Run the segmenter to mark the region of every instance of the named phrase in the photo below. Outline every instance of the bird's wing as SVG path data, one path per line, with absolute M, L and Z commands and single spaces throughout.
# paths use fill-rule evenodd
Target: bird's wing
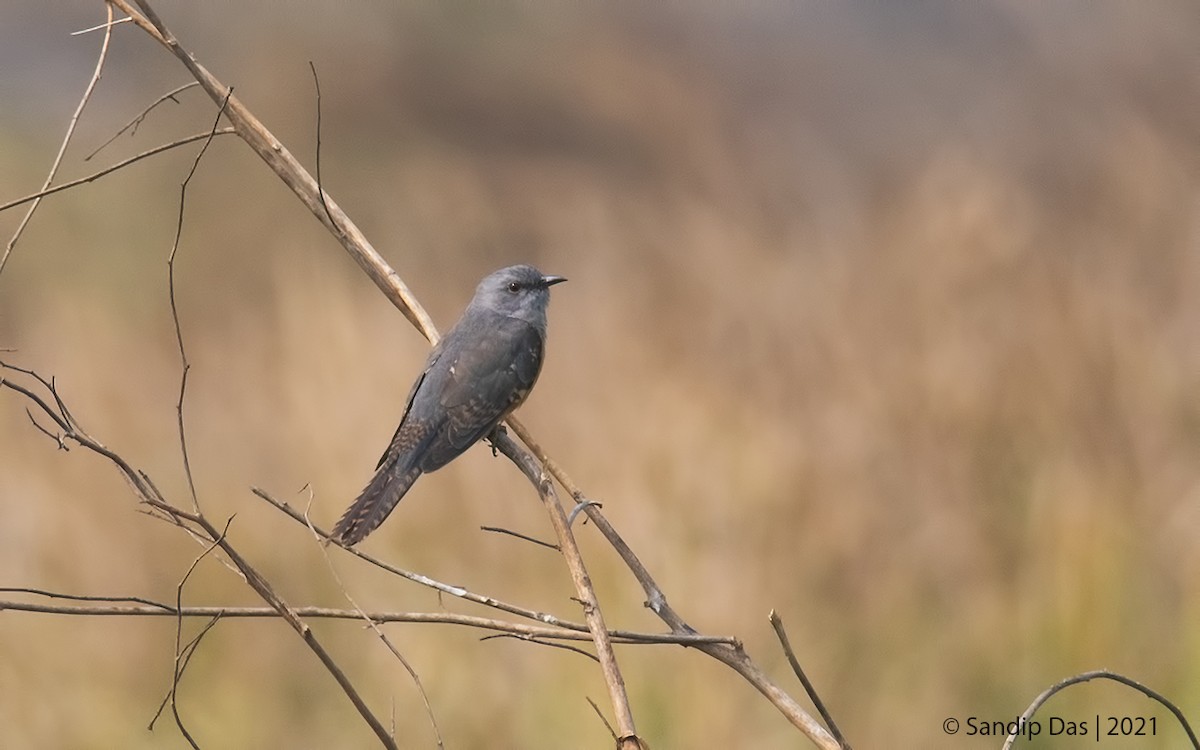
M 440 358 L 444 350 L 443 343 L 446 339 L 442 339 L 431 352 L 421 373 L 412 386 L 408 395 L 404 412 L 396 431 L 387 448 L 379 460 L 376 470 L 383 466 L 395 451 L 406 449 L 403 444 L 413 442 L 411 434 L 415 426 L 409 426 L 409 435 L 405 436 L 407 422 L 415 397 L 428 375 Z
M 442 429 L 443 439 L 434 441 L 422 462 L 424 470 L 431 471 L 447 463 L 494 429 L 498 423 L 528 395 L 540 372 L 544 342 L 542 333 L 526 323 L 512 318 L 504 318 L 495 322 L 495 328 L 460 350 L 446 373 L 445 386 L 440 395 L 440 402 L 445 410 L 446 421 Z

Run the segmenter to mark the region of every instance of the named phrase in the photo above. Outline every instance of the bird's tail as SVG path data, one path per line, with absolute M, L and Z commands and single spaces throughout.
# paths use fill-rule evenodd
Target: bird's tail
M 335 525 L 331 536 L 350 547 L 362 540 L 386 519 L 422 472 L 421 468 L 406 465 L 410 462 L 393 459 L 383 463 L 367 486 Z

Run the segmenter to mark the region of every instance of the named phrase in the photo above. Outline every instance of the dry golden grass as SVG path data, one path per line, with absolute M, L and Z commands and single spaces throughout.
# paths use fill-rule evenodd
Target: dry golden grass
M 737 634 L 782 683 L 791 684 L 765 615 L 779 609 L 809 673 L 855 747 L 999 747 L 1000 741 L 944 737 L 944 717 L 1012 718 L 1047 684 L 1078 671 L 1107 666 L 1158 688 L 1196 718 L 1200 699 L 1200 509 L 1200 163 L 1195 15 L 1165 2 L 1135 14 L 1119 3 L 1070 12 L 1000 2 L 899 12 L 872 6 L 760 7 L 752 14 L 406 8 L 328 15 L 314 2 L 282 20 L 260 9 L 231 24 L 206 4 L 160 12 L 296 153 L 311 151 L 313 103 L 305 60 L 316 59 L 324 83 L 326 185 L 446 327 L 485 271 L 525 259 L 572 280 L 554 291 L 548 366 L 522 417 L 628 538 L 686 618 L 705 632 Z M 426 345 L 244 149 L 230 140 L 215 145 L 192 187 L 179 269 L 180 310 L 193 368 L 187 409 L 192 462 L 205 508 L 215 518 L 236 514 L 231 534 L 292 603 L 341 604 L 319 554 L 302 531 L 249 495 L 253 484 L 300 503 L 311 485 L 314 517 L 329 524 L 362 486 L 392 430 Z M 9 359 L 54 375 L 83 423 L 181 499 L 185 491 L 173 424 L 179 372 L 166 299 L 165 263 L 188 154 L 175 154 L 45 203 L 0 280 L 0 344 Z M 30 428 L 19 400 L 0 393 L 0 565 L 6 585 L 169 599 L 197 548 L 175 530 L 141 515 L 113 470 L 80 450 L 64 454 Z M 172 622 L 62 618 L 5 611 L 0 627 L 0 747 L 184 747 L 172 726 L 143 730 L 170 679 Z M 604 697 L 598 670 L 581 657 L 438 626 L 394 626 L 389 631 L 423 676 L 450 748 L 608 746 L 583 696 Z M 569 578 L 553 554 L 477 530 L 483 523 L 548 534 L 537 500 L 511 466 L 480 448 L 420 483 L 365 547 L 411 569 L 530 606 L 573 615 Z M 182 712 L 204 747 L 365 747 L 372 738 L 324 672 L 283 624 L 227 622 L 212 632 L 182 685 Z M 797 734 L 734 674 L 694 652 L 637 647 L 619 650 L 640 729 L 655 748 L 796 747 Z M 35 2 L 5 36 L 49 39 L 0 72 L 29 106 L 0 118 L 0 199 L 32 191 L 85 80 L 96 41 L 65 36 L 96 21 L 99 4 L 79 1 L 48 12 Z M 382 716 L 394 710 L 402 746 L 433 746 L 418 697 L 405 673 L 356 625 L 316 625 Z M 127 28 L 80 136 L 82 154 L 184 73 Z M 581 541 L 612 625 L 658 628 L 617 559 L 585 528 Z M 1128 747 L 1180 746 L 1162 711 L 1116 687 L 1085 685 L 1055 699 L 1050 714 L 1157 715 L 1164 737 Z M 462 606 L 340 560 L 339 567 L 363 607 L 420 610 Z M 153 117 L 126 152 L 207 126 L 211 108 L 197 97 Z M 218 564 L 204 564 L 187 594 L 193 604 L 252 603 L 252 595 Z M 5 239 L 18 217 L 0 215 Z

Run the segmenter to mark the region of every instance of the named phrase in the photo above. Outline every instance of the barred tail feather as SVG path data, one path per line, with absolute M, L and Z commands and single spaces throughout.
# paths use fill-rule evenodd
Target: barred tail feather
M 381 466 L 367 486 L 335 525 L 332 536 L 344 545 L 351 546 L 362 540 L 382 523 L 393 510 L 422 472 L 419 467 L 410 467 L 394 461 Z

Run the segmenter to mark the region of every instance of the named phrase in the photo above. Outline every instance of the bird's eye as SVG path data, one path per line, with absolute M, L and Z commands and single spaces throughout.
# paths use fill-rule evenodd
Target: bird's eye
M 513 281 L 509 283 L 507 287 L 508 291 L 515 293 L 521 290 L 521 283 Z

